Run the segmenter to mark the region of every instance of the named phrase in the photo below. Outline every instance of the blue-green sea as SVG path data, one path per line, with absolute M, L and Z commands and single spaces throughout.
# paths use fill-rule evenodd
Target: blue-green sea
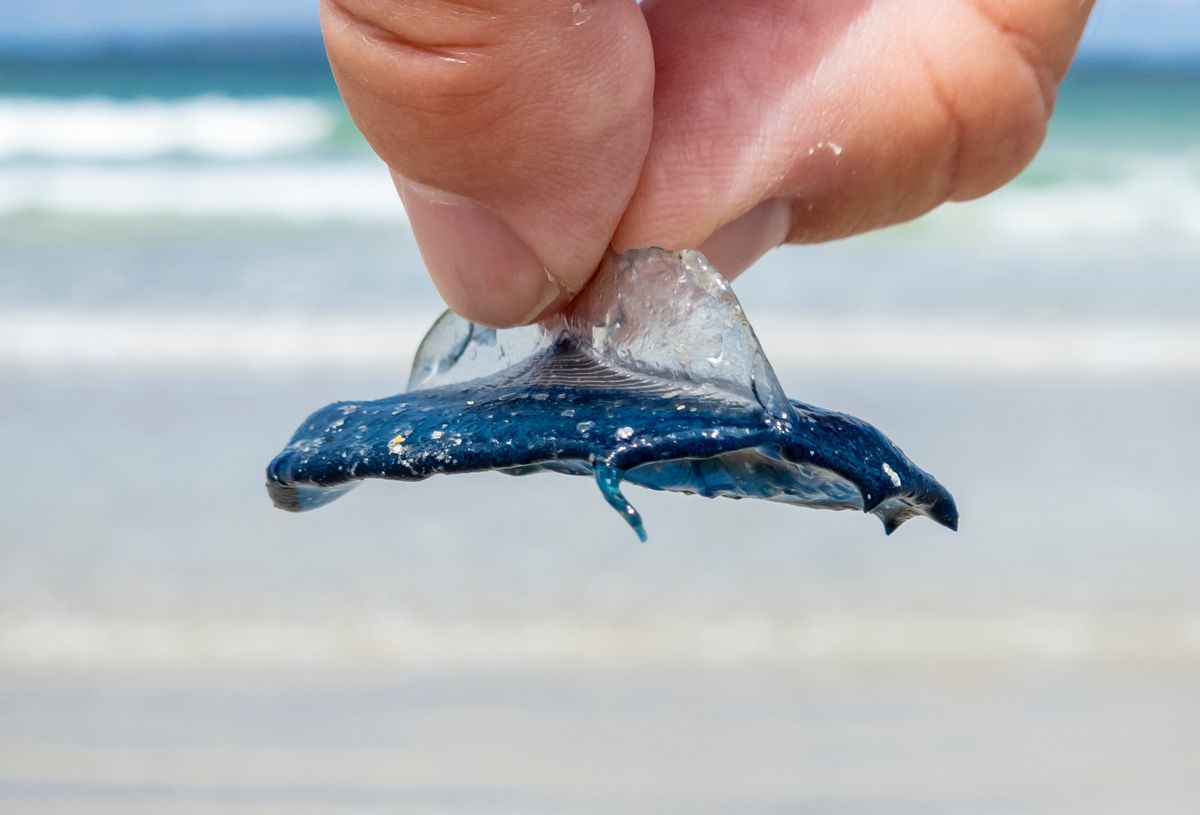
M 916 520 L 886 539 L 872 517 L 632 491 L 652 538 L 639 546 L 586 479 L 476 475 L 407 485 L 371 484 L 330 508 L 297 518 L 270 507 L 262 469 L 306 413 L 330 401 L 397 392 L 423 331 L 441 310 L 386 172 L 346 116 L 319 51 L 278 43 L 247 59 L 243 48 L 0 58 L 0 799 L 0 812 L 909 813 L 1194 813 L 1200 798 L 1200 422 L 1200 68 L 1085 61 L 1066 79 L 1044 151 L 1014 183 L 981 201 L 947 206 L 910 224 L 824 246 L 783 248 L 735 284 L 789 395 L 870 419 L 955 492 L 963 517 L 958 535 Z

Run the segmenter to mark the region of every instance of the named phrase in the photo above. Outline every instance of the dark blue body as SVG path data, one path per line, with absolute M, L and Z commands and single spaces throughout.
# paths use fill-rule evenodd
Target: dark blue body
M 276 505 L 294 511 L 320 506 L 363 478 L 418 480 L 440 473 L 502 470 L 520 474 L 542 470 L 595 475 L 606 497 L 640 531 L 640 523 L 616 487 L 622 479 L 652 488 L 736 497 L 755 497 L 830 508 L 852 508 L 879 513 L 889 532 L 913 514 L 926 514 L 945 526 L 956 527 L 957 514 L 952 497 L 875 428 L 852 417 L 793 402 L 794 416 L 775 417 L 735 399 L 724 400 L 713 396 L 644 394 L 572 387 L 466 383 L 367 402 L 333 404 L 310 416 L 268 468 L 268 485 Z

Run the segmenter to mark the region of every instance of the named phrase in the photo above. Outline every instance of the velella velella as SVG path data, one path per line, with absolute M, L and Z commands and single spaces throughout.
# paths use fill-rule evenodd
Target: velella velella
M 513 475 L 552 472 L 593 477 L 605 499 L 645 541 L 642 517 L 622 494 L 621 483 L 711 497 L 755 498 L 817 508 L 862 510 L 880 517 L 887 533 L 919 514 L 956 530 L 958 512 L 952 496 L 876 428 L 859 419 L 787 398 L 727 280 L 698 252 L 648 249 L 609 255 L 589 285 L 563 313 L 539 325 L 496 331 L 447 312 L 438 319 L 417 350 L 406 393 L 378 400 L 334 403 L 310 415 L 267 469 L 267 487 L 275 506 L 292 512 L 322 507 L 368 477 L 412 482 L 434 475 L 494 470 Z

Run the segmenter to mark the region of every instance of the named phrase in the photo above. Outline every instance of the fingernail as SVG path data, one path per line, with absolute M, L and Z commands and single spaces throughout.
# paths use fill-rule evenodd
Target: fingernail
M 562 295 L 562 290 L 536 254 L 502 218 L 476 202 L 393 175 L 426 267 L 440 293 L 452 310 L 467 318 L 489 326 L 504 327 L 531 322 L 548 310 Z
M 748 212 L 717 230 L 701 245 L 701 250 L 713 265 L 730 279 L 742 273 L 762 255 L 786 241 L 791 228 L 791 203 L 784 199 L 772 199 L 761 203 Z

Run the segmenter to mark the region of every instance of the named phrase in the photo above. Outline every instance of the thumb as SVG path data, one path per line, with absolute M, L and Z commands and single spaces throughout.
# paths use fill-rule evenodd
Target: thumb
M 653 56 L 643 16 L 633 0 L 322 0 L 322 23 L 332 69 L 351 116 L 392 172 L 431 276 L 450 308 L 471 319 L 497 327 L 532 321 L 582 288 L 596 268 L 634 190 L 648 145 L 652 120 Z

